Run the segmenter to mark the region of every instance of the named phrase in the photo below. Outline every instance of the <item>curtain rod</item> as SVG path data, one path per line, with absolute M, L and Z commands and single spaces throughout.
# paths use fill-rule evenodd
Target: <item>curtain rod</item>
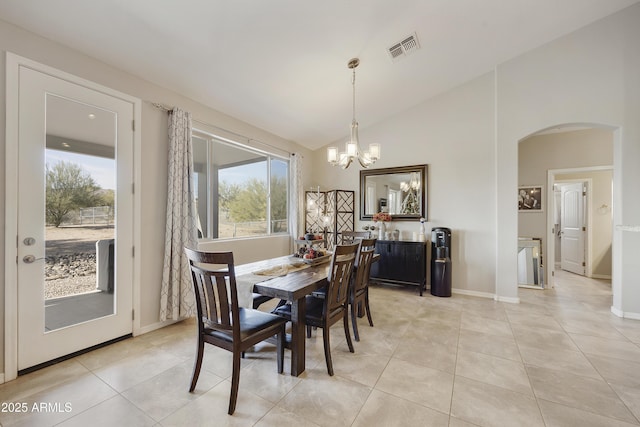
M 144 102 L 154 107 L 154 108 L 168 112 L 169 112 L 174 108 L 167 105 L 155 102 L 147 101 L 145 100 Z
M 192 121 L 198 123 L 232 135 L 245 140 L 249 143 L 256 143 L 280 151 L 289 155 L 293 154 L 286 150 L 276 146 L 246 136 L 220 127 L 197 119 L 193 117 Z M 174 108 L 161 103 L 154 102 L 148 101 L 144 101 L 152 106 L 157 109 L 167 112 L 171 112 Z

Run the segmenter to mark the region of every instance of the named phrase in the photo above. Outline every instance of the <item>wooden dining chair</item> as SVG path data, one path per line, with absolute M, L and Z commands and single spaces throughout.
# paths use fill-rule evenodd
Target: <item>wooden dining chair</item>
M 241 354 L 254 345 L 277 334 L 277 366 L 279 374 L 283 372 L 285 329 L 286 320 L 279 316 L 248 308 L 239 307 L 233 257 L 233 252 L 205 252 L 184 248 L 185 253 L 189 261 L 197 306 L 198 334 L 197 353 L 189 392 L 194 390 L 200 373 L 205 343 L 233 352 L 232 385 L 228 413 L 233 414 L 235 410 L 239 383 Z
M 340 245 L 335 247 L 329 268 L 328 281 L 326 294 L 323 299 L 312 295 L 307 296 L 305 300 L 306 306 L 306 313 L 305 322 L 308 328 L 313 327 L 322 328 L 325 359 L 329 375 L 333 376 L 334 374 L 330 349 L 330 327 L 337 322 L 342 319 L 344 327 L 345 336 L 350 352 L 354 352 L 348 324 L 349 285 L 355 262 L 359 244 L 352 245 Z M 291 304 L 286 304 L 278 308 L 273 312 L 289 320 L 291 319 Z
M 370 237 L 370 233 L 367 231 L 341 231 L 341 244 L 344 245 L 357 243 L 361 239 L 365 239 Z
M 369 281 L 371 266 L 373 259 L 376 239 L 362 239 L 359 244 L 359 248 L 357 256 L 357 267 L 352 282 L 350 295 L 351 317 L 355 340 L 360 342 L 357 324 L 357 314 L 362 310 L 366 313 L 370 327 L 374 327 L 369 304 Z

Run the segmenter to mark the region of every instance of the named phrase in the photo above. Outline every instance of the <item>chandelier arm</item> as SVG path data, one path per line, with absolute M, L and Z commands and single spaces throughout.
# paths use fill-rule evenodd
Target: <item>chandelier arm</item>
M 343 164 L 341 164 L 342 169 L 346 169 L 350 166 L 352 162 L 352 158 L 349 157 Z
M 358 160 L 360 164 L 363 168 L 368 168 L 372 163 L 372 162 L 361 154 L 358 155 Z

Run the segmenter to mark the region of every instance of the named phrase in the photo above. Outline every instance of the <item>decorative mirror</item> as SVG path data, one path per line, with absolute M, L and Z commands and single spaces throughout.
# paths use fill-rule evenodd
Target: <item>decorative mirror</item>
M 360 220 L 372 220 L 373 215 L 378 212 L 388 212 L 394 221 L 401 220 L 413 220 L 421 218 L 427 219 L 427 165 L 410 166 L 365 170 L 360 170 Z
M 518 237 L 518 259 L 517 263 L 518 279 L 518 283 L 520 287 L 544 288 L 544 272 L 542 260 L 541 245 L 541 238 Z

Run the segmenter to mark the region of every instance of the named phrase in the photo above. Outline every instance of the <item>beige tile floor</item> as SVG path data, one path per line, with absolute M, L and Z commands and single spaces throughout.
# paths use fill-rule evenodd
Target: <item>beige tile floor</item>
M 415 288 L 372 287 L 371 292 L 374 329 L 360 321 L 361 342 L 355 344 L 356 354 L 349 353 L 340 326 L 331 329 L 335 376 L 327 376 L 320 332 L 307 341 L 307 370 L 300 378 L 277 374 L 273 346 L 261 345 L 243 361 L 237 410 L 233 417 L 227 415 L 231 361 L 229 353 L 208 347 L 196 393 L 187 393 L 194 355 L 194 322 L 188 321 L 106 347 L 24 376 L 0 386 L 0 402 L 25 402 L 30 410 L 35 403 L 58 404 L 62 410 L 21 414 L 0 412 L 1 426 L 155 426 L 407 426 L 640 426 L 640 321 L 617 318 L 610 313 L 611 293 L 609 282 L 591 280 L 559 272 L 556 289 L 542 290 L 520 289 L 521 304 L 498 303 L 491 300 L 454 294 L 453 298 L 418 297 Z

